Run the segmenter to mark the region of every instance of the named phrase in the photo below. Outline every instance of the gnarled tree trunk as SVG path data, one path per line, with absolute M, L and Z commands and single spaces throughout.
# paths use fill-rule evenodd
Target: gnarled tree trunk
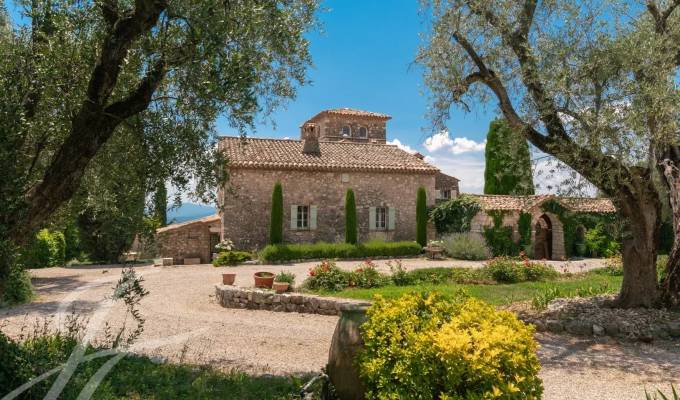
M 680 148 L 677 146 L 672 146 L 667 156 L 660 164 L 660 169 L 665 179 L 669 193 L 669 197 L 672 213 L 672 217 L 674 236 L 674 242 L 666 267 L 666 274 L 660 286 L 661 290 L 661 298 L 664 305 L 674 308 L 680 308 L 680 170 L 677 163 L 680 158 Z

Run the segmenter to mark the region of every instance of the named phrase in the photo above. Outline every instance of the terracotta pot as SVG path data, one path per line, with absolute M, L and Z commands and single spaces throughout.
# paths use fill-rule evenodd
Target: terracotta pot
M 257 272 L 254 274 L 255 286 L 255 287 L 272 288 L 275 275 L 273 273 L 269 272 Z
M 276 292 L 277 293 L 283 293 L 287 291 L 290 285 L 288 282 L 275 282 L 277 281 L 273 282 L 273 288 Z
M 223 280 L 223 284 L 226 285 L 233 285 L 235 281 L 236 274 L 234 273 L 224 273 L 222 274 Z

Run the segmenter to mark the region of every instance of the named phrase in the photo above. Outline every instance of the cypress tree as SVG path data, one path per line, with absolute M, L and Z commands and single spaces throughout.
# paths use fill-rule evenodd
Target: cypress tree
M 416 207 L 416 241 L 422 246 L 427 246 L 427 213 L 426 196 L 426 192 L 424 188 L 420 187 L 417 192 Z
M 357 242 L 357 224 L 356 209 L 355 198 L 354 193 L 352 189 L 348 189 L 346 193 L 345 206 L 345 214 L 346 218 L 345 225 L 345 243 L 356 244 Z
M 278 244 L 283 242 L 283 200 L 282 187 L 280 182 L 277 182 L 274 186 L 272 197 L 270 229 L 270 244 Z
M 167 225 L 167 190 L 164 182 L 160 182 L 157 186 L 154 194 L 153 201 L 153 215 L 160 223 L 160 227 Z
M 487 136 L 485 156 L 486 161 L 484 194 L 514 195 L 534 195 L 534 187 L 528 142 L 519 134 L 512 131 L 505 119 L 497 119 L 491 122 Z

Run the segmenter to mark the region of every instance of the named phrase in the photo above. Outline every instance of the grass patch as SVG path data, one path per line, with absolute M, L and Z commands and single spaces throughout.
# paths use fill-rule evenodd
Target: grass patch
M 524 282 L 510 284 L 456 284 L 446 283 L 438 284 L 424 283 L 413 285 L 400 286 L 392 285 L 370 289 L 350 288 L 335 292 L 320 292 L 321 295 L 354 299 L 370 300 L 377 294 L 389 299 L 397 298 L 404 294 L 414 292 L 429 292 L 436 291 L 446 296 L 454 296 L 458 290 L 463 289 L 471 296 L 482 300 L 494 305 L 504 305 L 519 301 L 529 301 L 538 293 L 554 287 L 565 293 L 576 293 L 579 289 L 586 290 L 590 287 L 600 287 L 607 284 L 612 293 L 617 292 L 620 288 L 623 277 L 598 274 L 594 272 L 583 273 L 550 281 Z

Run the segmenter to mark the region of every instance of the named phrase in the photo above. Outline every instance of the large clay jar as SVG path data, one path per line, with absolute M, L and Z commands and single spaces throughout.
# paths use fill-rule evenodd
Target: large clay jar
M 329 354 L 327 369 L 329 378 L 335 389 L 339 400 L 364 400 L 365 389 L 360 379 L 355 360 L 357 354 L 363 346 L 363 340 L 361 336 L 360 327 L 366 319 L 366 313 L 367 305 L 352 305 L 344 307 L 342 311 L 333 336 Z
M 222 274 L 223 280 L 223 284 L 226 285 L 233 285 L 235 281 L 236 274 L 234 273 L 224 273 Z

